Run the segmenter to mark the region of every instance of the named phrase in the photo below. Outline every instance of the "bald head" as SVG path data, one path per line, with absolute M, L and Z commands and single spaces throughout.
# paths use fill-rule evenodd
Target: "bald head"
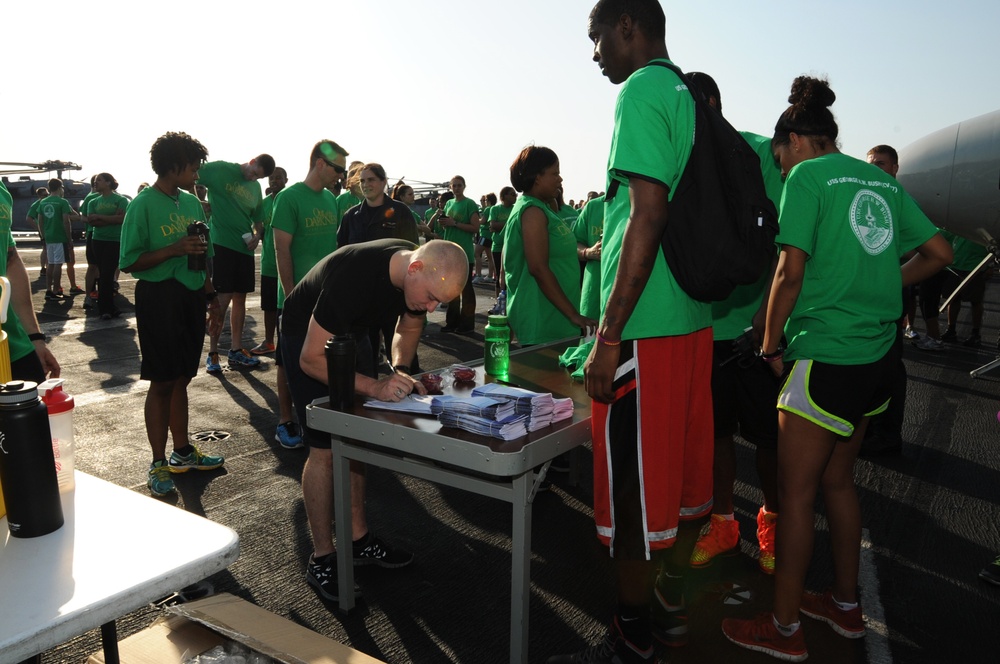
M 451 301 L 460 295 L 469 277 L 469 261 L 464 249 L 455 243 L 443 240 L 431 240 L 414 251 L 410 256 L 403 288 L 409 309 L 420 311 L 433 311 L 439 303 Z

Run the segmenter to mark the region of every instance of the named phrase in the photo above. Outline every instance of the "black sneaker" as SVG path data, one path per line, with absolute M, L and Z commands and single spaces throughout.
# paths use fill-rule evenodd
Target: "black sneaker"
M 1000 586 L 1000 555 L 994 561 L 986 565 L 979 573 L 979 578 L 987 582 Z
M 668 605 L 661 593 L 659 588 L 654 586 L 654 597 L 651 607 L 651 629 L 653 637 L 658 641 L 670 647 L 678 647 L 686 645 L 688 641 L 688 617 L 686 609 L 683 603 L 678 607 Z
M 979 333 L 974 332 L 966 339 L 962 341 L 961 345 L 965 347 L 975 348 L 979 348 L 981 345 L 981 337 Z
M 947 342 L 952 343 L 957 341 L 957 335 L 954 329 L 949 327 L 941 336 L 940 339 L 943 342 Z
M 547 660 L 547 664 L 651 664 L 657 661 L 654 657 L 654 651 L 652 646 L 641 650 L 625 638 L 618 624 L 619 619 L 615 618 L 601 641 L 579 652 L 573 654 L 553 656 Z
M 569 452 L 565 452 L 552 459 L 549 468 L 549 472 L 567 473 L 570 471 L 571 467 Z
M 353 552 L 353 558 L 355 566 L 376 565 L 386 568 L 399 568 L 409 565 L 413 560 L 413 554 L 399 549 L 391 549 L 382 541 L 369 532 L 363 539 L 352 544 Z
M 327 557 L 327 562 L 317 563 L 311 555 L 307 564 L 306 577 L 307 582 L 315 588 L 321 596 L 332 602 L 339 602 L 339 589 L 335 565 L 336 555 L 332 554 Z M 354 589 L 354 597 L 358 599 L 361 595 L 361 588 L 355 582 Z

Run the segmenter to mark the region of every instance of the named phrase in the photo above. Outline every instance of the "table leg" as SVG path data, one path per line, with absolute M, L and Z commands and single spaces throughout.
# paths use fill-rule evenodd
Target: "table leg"
M 520 664 L 528 661 L 528 643 L 530 580 L 531 528 L 532 506 L 530 500 L 534 473 L 530 471 L 512 480 L 512 551 L 510 660 L 511 664 Z
M 101 633 L 105 664 L 119 664 L 119 655 L 116 625 L 115 620 L 101 625 Z
M 339 592 L 339 607 L 344 613 L 355 607 L 353 558 L 352 551 L 352 538 L 350 464 L 349 460 L 343 456 L 344 444 L 339 437 L 331 436 L 331 444 L 334 490 L 334 512 L 337 535 L 337 569 Z

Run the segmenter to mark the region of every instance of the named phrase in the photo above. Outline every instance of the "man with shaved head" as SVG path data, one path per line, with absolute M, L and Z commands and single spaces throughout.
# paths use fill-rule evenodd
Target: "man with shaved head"
M 434 311 L 441 302 L 449 302 L 460 295 L 469 276 L 466 254 L 458 244 L 435 239 L 420 247 L 406 240 L 387 239 L 344 246 L 321 260 L 298 282 L 285 299 L 280 326 L 280 346 L 282 358 L 300 424 L 306 424 L 306 404 L 329 394 L 325 344 L 333 335 L 352 334 L 357 341 L 355 392 L 384 401 L 399 401 L 412 392 L 427 393 L 422 384 L 401 369 L 411 363 L 422 331 L 426 312 Z M 315 549 L 307 566 L 306 579 L 331 603 L 339 600 L 332 539 L 333 481 L 330 435 L 303 426 L 303 437 L 310 450 L 302 478 L 304 502 Z M 392 569 L 410 564 L 413 554 L 389 547 L 368 530 L 364 509 L 365 481 L 363 464 L 351 461 L 352 518 L 349 526 L 355 565 L 373 564 Z M 390 315 L 400 316 L 391 345 L 392 363 L 397 369 L 392 375 L 377 377 L 368 339 L 368 327 L 376 327 Z M 348 541 L 342 530 L 340 540 L 342 547 Z

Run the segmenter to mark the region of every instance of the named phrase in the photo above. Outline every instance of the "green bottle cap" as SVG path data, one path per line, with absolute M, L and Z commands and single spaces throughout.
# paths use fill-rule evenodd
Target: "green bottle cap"
M 488 324 L 494 326 L 507 326 L 507 317 L 503 315 L 488 315 Z

